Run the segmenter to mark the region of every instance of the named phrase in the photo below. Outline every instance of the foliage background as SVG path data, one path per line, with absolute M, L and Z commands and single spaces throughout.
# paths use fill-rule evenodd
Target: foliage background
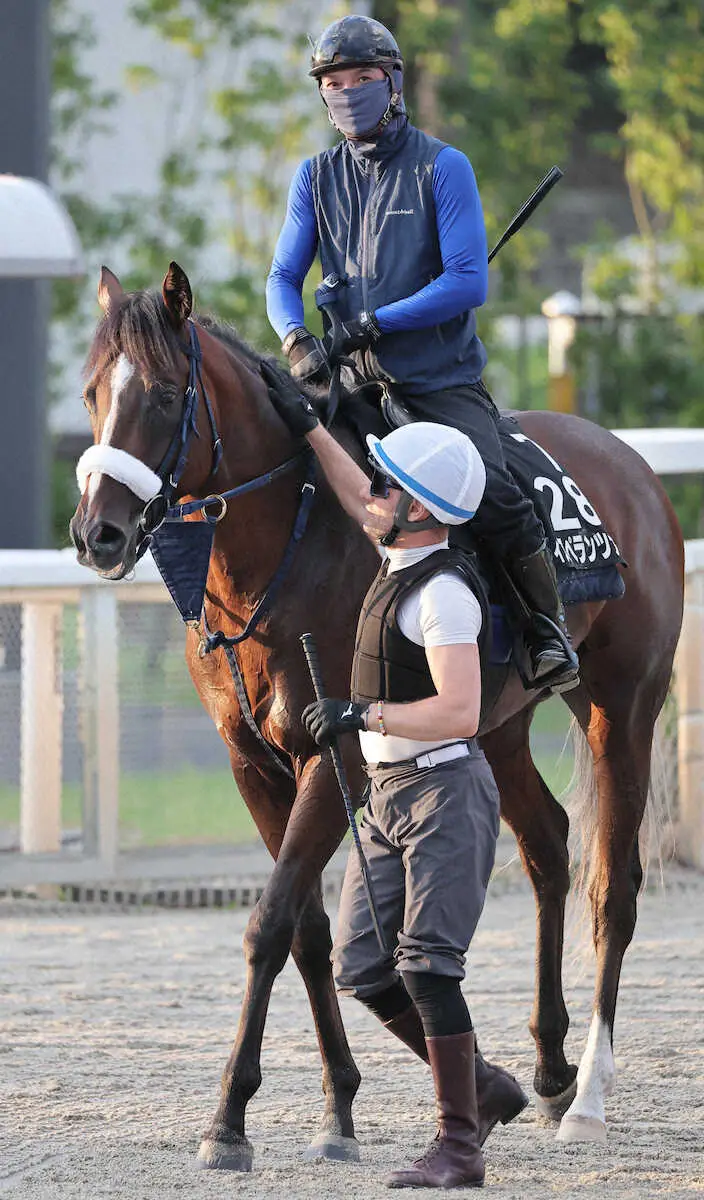
M 704 11 L 699 0 L 539 0 L 375 0 L 369 10 L 394 30 L 407 58 L 406 95 L 415 122 L 468 152 L 479 178 L 490 242 L 553 161 L 568 165 L 588 153 L 622 181 L 643 266 L 638 271 L 620 250 L 616 232 L 603 224 L 589 249 L 587 283 L 606 316 L 581 328 L 572 356 L 583 399 L 590 396 L 590 414 L 610 425 L 704 425 L 704 347 L 700 315 L 683 312 L 684 289 L 704 289 Z M 320 6 L 304 2 L 284 5 L 262 0 L 131 0 L 132 18 L 181 52 L 193 71 L 206 65 L 215 48 L 238 54 L 238 68 L 226 85 L 209 89 L 199 144 L 168 146 L 160 163 L 158 193 L 147 209 L 139 197 L 118 194 L 108 207 L 95 205 L 80 188 L 81 160 L 90 137 L 110 123 L 116 97 L 81 69 L 82 53 L 95 34 L 69 0 L 52 0 L 54 63 L 54 177 L 77 225 L 91 267 L 109 252 L 127 264 L 123 282 L 133 287 L 157 284 L 172 257 L 197 276 L 213 245 L 221 248 L 219 279 L 202 277 L 197 302 L 236 323 L 242 334 L 263 348 L 276 348 L 264 309 L 264 284 L 292 170 L 326 125 L 312 125 L 301 98 L 308 89 L 306 33 L 320 25 Z M 550 214 L 559 211 L 559 191 L 546 207 L 546 216 L 526 230 L 498 260 L 490 307 L 482 313 L 481 331 L 493 354 L 493 379 L 502 400 L 543 406 L 546 377 L 544 347 L 506 348 L 495 335 L 498 316 L 536 314 L 543 296 L 538 269 L 550 246 Z M 95 319 L 91 283 L 54 285 L 54 335 L 80 347 Z M 700 481 L 672 488 L 687 535 L 704 534 Z M 231 220 L 224 226 L 194 202 L 195 182 L 226 193 Z M 160 77 L 153 66 L 135 62 L 123 82 L 148 98 Z M 71 485 L 58 470 L 55 502 L 57 535 L 63 528 Z M 309 319 L 314 322 L 311 277 L 306 296 Z M 244 154 L 252 165 L 245 174 L 237 168 Z M 62 386 L 58 365 L 51 376 Z M 336 15 L 353 10 L 342 3 Z

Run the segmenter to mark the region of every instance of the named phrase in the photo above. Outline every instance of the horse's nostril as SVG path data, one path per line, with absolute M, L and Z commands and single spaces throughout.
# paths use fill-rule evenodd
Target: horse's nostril
M 85 549 L 85 543 L 79 529 L 78 523 L 72 520 L 69 526 L 70 537 L 76 550 L 81 554 Z
M 108 556 L 113 556 L 121 550 L 126 540 L 124 533 L 117 527 L 107 522 L 94 524 L 85 536 L 88 547 L 96 558 L 102 558 Z

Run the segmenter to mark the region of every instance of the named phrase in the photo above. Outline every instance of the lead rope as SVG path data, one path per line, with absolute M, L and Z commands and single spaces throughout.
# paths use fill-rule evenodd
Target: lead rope
M 249 700 L 234 646 L 225 644 L 223 648 L 230 666 L 235 691 L 243 718 L 259 744 L 265 751 L 271 762 L 291 779 L 295 778 L 294 772 L 282 761 L 271 745 L 267 742 L 256 723 Z

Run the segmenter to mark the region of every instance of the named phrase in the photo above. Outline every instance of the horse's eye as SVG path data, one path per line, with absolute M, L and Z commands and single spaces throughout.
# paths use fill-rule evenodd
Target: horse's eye
M 152 402 L 162 407 L 168 407 L 173 401 L 177 390 L 170 384 L 156 381 L 149 386 L 147 394 Z
M 83 394 L 83 401 L 84 405 L 90 414 L 94 414 L 96 409 L 96 391 L 94 387 L 87 387 Z

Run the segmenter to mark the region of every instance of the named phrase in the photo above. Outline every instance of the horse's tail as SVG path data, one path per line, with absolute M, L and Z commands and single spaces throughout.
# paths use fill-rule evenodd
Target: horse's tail
M 574 754 L 573 773 L 562 800 L 570 819 L 570 862 L 574 911 L 583 918 L 588 910 L 590 885 L 596 862 L 598 823 L 598 800 L 592 755 L 586 738 L 576 719 L 572 718 L 569 732 Z M 643 888 L 647 882 L 650 867 L 656 863 L 662 881 L 663 864 L 673 853 L 671 798 L 676 780 L 676 757 L 673 752 L 672 725 L 672 705 L 667 701 L 654 727 L 649 784 L 644 813 L 639 832 L 639 848 L 643 872 Z

